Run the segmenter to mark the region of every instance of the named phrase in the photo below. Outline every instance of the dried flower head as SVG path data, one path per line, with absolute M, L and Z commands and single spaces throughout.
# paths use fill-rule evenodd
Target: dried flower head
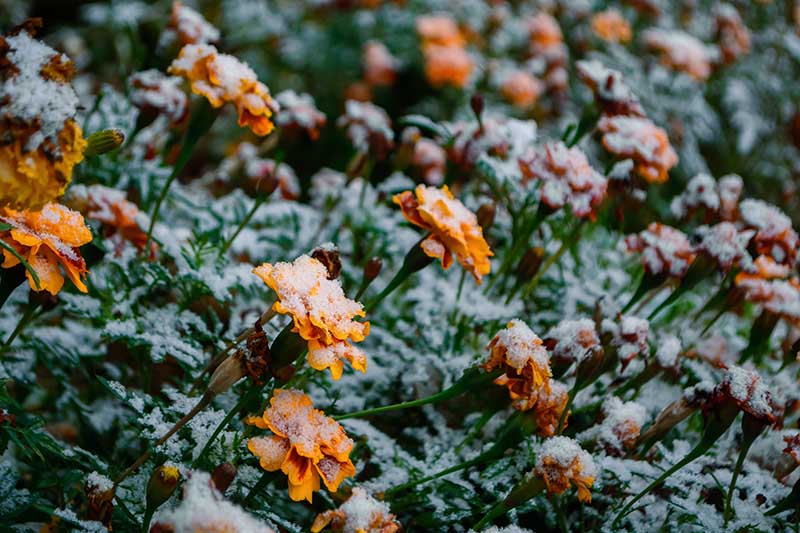
M 64 277 L 59 267 L 59 263 L 65 274 L 81 292 L 89 291 L 82 280 L 88 272 L 85 262 L 80 253 L 79 247 L 90 242 L 93 238 L 81 214 L 58 204 L 48 204 L 40 211 L 18 211 L 8 208 L 0 208 L 0 223 L 11 225 L 11 229 L 0 233 L 0 239 L 14 248 L 29 264 L 39 277 L 39 288 L 30 273 L 26 272 L 31 288 L 35 290 L 45 290 L 54 295 L 60 291 L 64 282 Z M 19 259 L 4 249 L 2 268 L 10 268 L 19 264 Z
M 397 69 L 398 61 L 381 41 L 370 40 L 364 46 L 362 54 L 362 61 L 365 81 L 372 86 L 383 87 L 387 87 L 394 84 L 397 74 Z
M 568 403 L 568 390 L 565 384 L 556 380 L 550 380 L 550 390 L 540 390 L 535 404 L 533 407 L 533 414 L 536 421 L 538 434 L 544 437 L 550 437 L 556 434 L 561 416 Z M 567 427 L 569 418 L 569 412 L 564 417 L 563 427 Z
M 288 477 L 290 498 L 295 501 L 306 500 L 311 503 L 313 492 L 320 489 L 320 477 L 329 491 L 336 492 L 340 484 L 345 478 L 354 476 L 356 471 L 349 457 L 354 444 L 340 425 L 321 411 L 314 409 L 310 398 L 300 391 L 277 389 L 263 415 L 247 417 L 246 423 L 273 432 L 272 436 L 251 438 L 248 443 L 248 449 L 259 458 L 261 467 L 268 471 L 282 470 Z
M 743 412 L 767 425 L 775 424 L 778 415 L 777 406 L 773 400 L 768 387 L 761 379 L 760 375 L 755 370 L 747 369 L 735 365 L 728 368 L 724 375 L 722 380 L 715 390 L 708 408 L 713 409 L 721 403 L 732 402 Z
M 127 200 L 124 191 L 99 185 L 84 186 L 76 185 L 70 189 L 66 201 L 70 207 L 77 210 L 90 219 L 96 220 L 105 225 L 110 234 L 114 234 L 131 243 L 139 250 L 143 250 L 147 240 L 146 234 L 137 221 L 140 216 L 139 207 Z
M 751 45 L 751 40 L 750 33 L 742 21 L 741 17 L 735 7 L 729 4 L 718 4 L 716 11 L 715 19 L 716 31 L 716 37 L 720 50 L 723 64 L 730 64 L 734 62 L 741 56 L 749 53 Z
M 541 339 L 521 320 L 515 319 L 508 323 L 507 327 L 496 334 L 487 347 L 490 351 L 490 356 L 483 366 L 488 372 L 501 367 L 504 372 L 494 381 L 498 385 L 507 387 L 515 408 L 522 411 L 530 409 L 535 405 L 540 391 L 549 392 L 551 376 L 549 357 Z
M 79 103 L 77 95 L 70 82 L 74 74 L 74 66 L 68 58 L 33 38 L 33 31 L 42 21 L 35 19 L 13 33 L 0 38 L 0 130 L 2 137 L 0 144 L 0 207 L 7 206 L 17 209 L 38 209 L 62 195 L 71 180 L 73 167 L 83 159 L 83 153 L 87 145 L 80 127 L 75 120 Z
M 275 99 L 280 107 L 280 112 L 276 116 L 275 123 L 284 129 L 292 128 L 306 132 L 311 140 L 317 140 L 321 129 L 325 126 L 327 119 L 325 114 L 318 109 L 312 96 L 305 93 L 299 94 L 292 90 L 286 90 L 276 94 Z
M 172 509 L 161 510 L 155 517 L 152 531 L 163 533 L 273 533 L 273 530 L 247 513 L 240 507 L 224 499 L 223 495 L 216 489 L 208 473 L 200 471 L 189 472 L 187 481 L 183 484 L 183 497 L 179 505 Z
M 346 297 L 338 280 L 328 278 L 328 271 L 322 262 L 304 254 L 291 263 L 264 264 L 252 270 L 279 296 L 272 308 L 277 312 L 291 315 L 294 323 L 293 330 L 309 343 L 308 363 L 317 370 L 330 369 L 334 379 L 339 379 L 344 368 L 343 360 L 348 360 L 355 369 L 364 372 L 366 368 L 366 358 L 363 352 L 349 343 L 362 341 L 369 334 L 369 323 L 356 322 L 352 318 L 365 316 L 363 305 Z
M 181 44 L 207 44 L 216 43 L 220 37 L 220 33 L 218 29 L 212 25 L 198 12 L 184 5 L 178 1 L 172 3 L 172 10 L 170 22 L 168 28 L 176 33 Z
M 577 488 L 579 501 L 586 503 L 591 501 L 591 487 L 597 475 L 597 471 L 591 455 L 580 447 L 576 441 L 568 437 L 556 436 L 544 440 L 538 451 L 534 474 L 541 477 L 545 482 L 548 492 L 558 495 L 563 494 L 572 484 Z
M 131 88 L 130 97 L 133 104 L 140 109 L 154 111 L 168 118 L 173 124 L 182 122 L 188 113 L 188 99 L 181 85 L 181 78 L 174 76 L 167 76 L 154 69 L 150 69 L 135 74 L 129 78 L 129 84 Z
M 381 108 L 369 102 L 360 102 L 353 100 L 348 100 L 345 104 L 345 114 L 339 117 L 336 125 L 341 128 L 346 128 L 347 135 L 354 147 L 362 153 L 367 153 L 379 160 L 383 160 L 394 145 L 394 133 L 391 127 L 391 121 L 387 113 Z
M 228 101 L 234 105 L 238 114 L 238 125 L 248 127 L 257 135 L 267 135 L 275 128 L 270 118 L 279 108 L 270 96 L 267 86 L 258 81 L 256 74 L 249 66 L 233 56 L 219 53 L 214 46 L 205 44 L 188 44 L 181 49 L 178 58 L 174 60 L 168 69 L 170 73 L 186 77 L 190 81 L 193 93 L 204 96 L 213 107 L 218 108 Z
M 592 348 L 600 345 L 600 339 L 597 333 L 594 321 L 588 318 L 580 319 L 566 319 L 561 321 L 547 332 L 544 338 L 545 345 L 551 352 L 553 358 L 567 363 L 583 361 Z
M 607 187 L 607 180 L 590 166 L 585 154 L 577 147 L 568 148 L 563 142 L 545 144 L 542 150 L 533 150 L 519 159 L 519 166 L 523 175 L 523 183 L 531 179 L 541 180 L 541 200 L 549 207 L 556 210 L 569 203 L 573 215 L 579 218 L 593 217 L 595 208 L 603 201 Z
M 593 33 L 604 41 L 611 43 L 626 43 L 630 41 L 632 36 L 632 32 L 630 24 L 617 9 L 611 8 L 593 15 L 590 22 Z
M 598 130 L 603 134 L 602 141 L 604 147 L 610 152 L 622 158 L 629 158 L 633 160 L 638 174 L 650 183 L 665 183 L 668 178 L 668 171 L 678 163 L 678 157 L 671 145 L 665 131 L 655 125 L 647 118 L 631 116 L 605 116 L 598 122 Z
M 395 533 L 401 530 L 400 524 L 396 521 L 396 517 L 391 513 L 388 505 L 373 498 L 367 491 L 360 487 L 354 487 L 350 497 L 337 509 L 323 512 L 316 517 L 311 527 L 312 533 L 318 533 L 330 525 L 330 529 L 336 533 L 362 532 L 367 533 Z
M 627 236 L 625 241 L 628 251 L 642 253 L 642 261 L 647 272 L 652 275 L 660 275 L 678 278 L 682 278 L 686 273 L 689 267 L 694 260 L 696 255 L 690 242 L 684 233 L 672 227 L 654 221 L 644 230 L 637 234 Z
M 448 187 L 437 188 L 420 185 L 413 191 L 407 191 L 393 196 L 393 201 L 400 206 L 405 218 L 413 224 L 430 231 L 430 236 L 423 241 L 421 245 L 424 252 L 430 257 L 439 259 L 446 270 L 452 263 L 454 254 L 461 265 L 471 273 L 480 285 L 483 275 L 490 273 L 491 265 L 489 259 L 493 254 L 483 236 L 482 228 L 478 225 L 476 216 L 452 195 Z
M 779 263 L 789 266 L 793 265 L 797 256 L 797 250 L 800 239 L 792 226 L 791 219 L 776 207 L 760 200 L 748 199 L 741 202 L 740 207 L 741 222 L 747 227 L 757 231 L 754 239 L 756 253 L 769 256 Z
M 506 100 L 516 107 L 523 109 L 529 109 L 534 106 L 543 90 L 542 84 L 531 74 L 525 70 L 515 69 L 507 73 L 503 79 L 500 88 L 501 93 Z
M 661 63 L 671 69 L 685 73 L 694 79 L 700 81 L 705 81 L 711 73 L 710 59 L 703 43 L 693 36 L 682 31 L 676 30 L 651 29 L 644 32 L 643 39 L 645 46 L 659 53 Z
M 598 60 L 583 60 L 576 62 L 577 73 L 580 80 L 590 88 L 599 107 L 604 115 L 631 115 L 643 117 L 645 115 L 638 98 L 624 82 L 622 73 L 616 70 L 607 68 Z

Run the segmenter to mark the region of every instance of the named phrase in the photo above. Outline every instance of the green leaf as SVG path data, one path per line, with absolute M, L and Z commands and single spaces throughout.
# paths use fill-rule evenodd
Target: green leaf
M 10 245 L 4 241 L 0 239 L 0 247 L 6 250 L 18 259 L 28 272 L 31 276 L 34 281 L 37 290 L 41 290 L 40 280 L 37 274 L 28 262 Z M 5 231 L 1 228 L 0 226 L 0 231 Z

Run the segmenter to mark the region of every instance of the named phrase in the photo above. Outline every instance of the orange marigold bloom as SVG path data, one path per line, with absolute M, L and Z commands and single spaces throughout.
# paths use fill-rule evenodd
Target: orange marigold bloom
M 265 437 L 253 437 L 248 442 L 248 449 L 259 458 L 261 467 L 268 471 L 282 470 L 288 477 L 290 499 L 312 501 L 313 492 L 320 489 L 320 477 L 329 491 L 336 492 L 344 478 L 355 476 L 356 470 L 349 457 L 354 444 L 340 425 L 321 411 L 313 408 L 312 400 L 301 391 L 277 389 L 270 401 L 270 405 L 261 416 L 251 416 L 244 421 L 248 424 L 272 431 L 273 435 Z
M 488 372 L 501 367 L 505 372 L 495 379 L 495 384 L 507 387 L 515 408 L 522 411 L 531 409 L 535 404 L 541 391 L 550 393 L 551 374 L 549 357 L 541 339 L 521 320 L 513 319 L 504 329 L 497 333 L 488 346 L 490 356 L 483 366 Z
M 384 44 L 378 41 L 371 40 L 366 43 L 363 50 L 362 61 L 365 81 L 372 86 L 390 86 L 394 84 L 397 73 L 397 61 Z
M 533 48 L 539 51 L 559 46 L 563 43 L 563 35 L 557 21 L 549 14 L 542 12 L 528 20 L 528 28 L 531 44 Z
M 504 98 L 513 105 L 521 109 L 528 109 L 534 106 L 543 90 L 542 84 L 530 74 L 522 70 L 514 70 L 506 76 L 501 85 L 501 92 Z
M 576 62 L 576 70 L 579 78 L 592 90 L 595 100 L 604 115 L 627 115 L 646 116 L 639 102 L 638 98 L 624 82 L 622 73 L 616 70 L 607 68 L 598 60 L 582 60 Z
M 757 371 L 743 368 L 732 364 L 726 371 L 720 384 L 715 388 L 710 401 L 706 408 L 715 409 L 722 403 L 731 403 L 744 413 L 767 425 L 773 425 L 779 419 L 781 414 L 777 404 L 773 399 L 767 384 L 762 381 L 761 377 Z
M 482 229 L 478 224 L 476 215 L 466 208 L 459 200 L 455 199 L 446 185 L 441 188 L 418 185 L 414 191 L 407 191 L 393 196 L 393 201 L 400 206 L 404 216 L 411 223 L 430 231 L 431 235 L 422 242 L 421 247 L 427 256 L 440 259 L 443 267 L 447 270 L 453 262 L 452 254 L 472 274 L 478 284 L 482 282 L 482 276 L 490 273 L 491 265 L 489 259 L 493 254 L 484 238 Z
M 739 210 L 742 223 L 747 227 L 757 231 L 754 240 L 756 253 L 769 256 L 777 262 L 790 266 L 794 265 L 797 255 L 797 249 L 800 244 L 800 238 L 793 228 L 791 219 L 776 207 L 760 200 L 748 199 L 741 202 Z
M 685 275 L 696 256 L 693 247 L 686 235 L 679 230 L 670 226 L 653 221 L 646 229 L 636 234 L 630 235 L 625 238 L 625 243 L 628 251 L 641 253 L 645 269 L 649 273 L 655 275 L 663 275 L 681 279 Z
M 267 135 L 275 128 L 270 118 L 277 109 L 277 105 L 271 98 L 267 87 L 257 79 L 255 72 L 247 65 L 233 56 L 219 53 L 214 46 L 203 44 L 189 44 L 182 48 L 177 59 L 173 61 L 168 69 L 170 73 L 185 76 L 191 83 L 192 91 L 205 97 L 213 107 L 217 108 L 230 101 L 236 107 L 239 118 L 238 122 L 239 126 L 247 126 L 257 135 Z
M 396 533 L 402 528 L 391 513 L 388 505 L 375 499 L 361 487 L 355 487 L 347 501 L 337 509 L 323 512 L 316 517 L 311 527 L 311 533 L 318 533 L 330 525 L 331 530 L 336 533 L 349 533 L 353 532 L 372 533 Z
M 612 8 L 595 14 L 591 20 L 591 27 L 593 32 L 603 41 L 615 43 L 626 43 L 630 41 L 632 36 L 631 26 L 618 10 Z
M 266 263 L 252 270 L 279 296 L 273 307 L 276 312 L 293 316 L 293 330 L 309 343 L 308 363 L 317 370 L 329 368 L 334 379 L 338 380 L 343 372 L 344 360 L 349 361 L 353 368 L 364 373 L 366 369 L 366 357 L 361 350 L 351 345 L 349 341 L 361 342 L 369 334 L 369 322 L 356 322 L 352 318 L 366 316 L 362 304 L 346 297 L 338 280 L 328 279 L 328 272 L 323 262 L 303 254 L 292 263 L 281 262 L 274 265 Z
M 674 70 L 683 72 L 698 81 L 705 81 L 711 73 L 710 61 L 704 45 L 701 41 L 689 34 L 678 30 L 669 31 L 658 29 L 654 29 L 644 32 L 644 42 L 646 46 L 658 52 L 662 64 Z
M 62 195 L 71 180 L 73 167 L 82 160 L 87 143 L 80 128 L 74 119 L 80 102 L 70 82 L 74 74 L 74 66 L 67 57 L 32 37 L 40 21 L 36 19 L 27 23 L 10 35 L 0 36 L 0 129 L 3 139 L 0 143 L 0 207 L 9 206 L 18 209 L 38 209 Z
M 717 41 L 720 48 L 723 63 L 728 65 L 732 63 L 741 56 L 746 54 L 750 51 L 751 43 L 751 38 L 748 29 L 744 24 L 736 8 L 729 4 L 721 4 L 718 6 L 715 20 Z
M 175 1 L 172 5 L 171 19 L 168 28 L 176 32 L 181 44 L 204 44 L 217 42 L 220 37 L 220 33 L 218 29 L 212 25 L 198 12 L 190 8 L 185 6 L 180 1 Z
M 140 250 L 144 249 L 147 239 L 145 231 L 140 227 L 136 220 L 140 213 L 138 206 L 127 200 L 124 192 L 119 190 L 99 185 L 86 186 L 78 185 L 71 188 L 68 195 L 68 202 L 71 207 L 79 211 L 89 218 L 100 222 L 108 227 L 111 231 L 115 231 L 124 239 L 130 242 Z
M 665 131 L 654 124 L 647 118 L 631 116 L 605 116 L 598 122 L 598 130 L 603 133 L 602 143 L 609 152 L 624 158 L 631 158 L 634 162 L 637 173 L 650 183 L 665 183 L 668 178 L 668 171 L 678 163 L 678 156 L 670 144 L 668 137 Z
M 597 474 L 596 468 L 591 455 L 580 447 L 576 441 L 568 437 L 560 436 L 555 436 L 544 441 L 539 449 L 534 473 L 543 478 L 548 492 L 558 495 L 563 494 L 571 485 L 575 486 L 578 492 L 578 499 L 584 503 L 592 501 L 590 489 Z
M 422 41 L 424 47 L 431 45 L 450 47 L 464 47 L 465 41 L 455 21 L 447 15 L 427 15 L 416 18 L 416 30 Z
M 59 267 L 59 263 L 67 276 L 78 289 L 85 294 L 88 290 L 82 279 L 89 272 L 78 248 L 92 240 L 92 236 L 81 214 L 58 204 L 47 204 L 42 211 L 18 211 L 8 208 L 0 208 L 0 223 L 12 225 L 11 229 L 0 233 L 0 239 L 11 246 L 27 261 L 38 276 L 40 284 L 38 288 L 30 273 L 26 272 L 31 288 L 35 290 L 45 290 L 54 296 L 60 291 L 64 283 L 64 277 Z M 7 250 L 3 250 L 2 268 L 10 268 L 19 264 L 19 260 Z
M 462 88 L 466 86 L 473 68 L 473 62 L 469 55 L 464 48 L 456 46 L 444 46 L 433 45 L 424 47 L 425 73 L 430 84 L 435 87 L 441 87 L 447 85 Z
M 557 430 L 559 421 L 568 401 L 568 391 L 566 386 L 562 383 L 551 379 L 549 392 L 544 390 L 540 391 L 536 403 L 533 408 L 533 413 L 535 417 L 537 425 L 537 431 L 541 436 L 548 437 L 554 436 Z M 569 412 L 564 418 L 564 427 L 566 427 L 569 417 Z
M 603 403 L 603 420 L 601 424 L 590 429 L 589 433 L 596 434 L 597 442 L 611 455 L 619 456 L 623 455 L 625 450 L 632 448 L 638 439 L 641 429 L 646 420 L 646 409 L 636 402 L 624 402 L 616 396 L 611 396 Z
M 800 281 L 795 277 L 789 278 L 790 270 L 787 266 L 777 263 L 770 257 L 762 255 L 754 261 L 755 272 L 741 271 L 736 277 L 734 281 L 736 287 L 744 292 L 744 296 L 748 301 L 762 305 L 764 309 L 791 322 L 796 326 L 800 324 Z

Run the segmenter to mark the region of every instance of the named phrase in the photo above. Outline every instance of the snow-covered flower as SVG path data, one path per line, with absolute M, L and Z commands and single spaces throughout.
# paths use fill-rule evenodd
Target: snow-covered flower
M 662 64 L 674 70 L 684 72 L 694 79 L 700 81 L 705 81 L 711 73 L 711 60 L 704 44 L 695 37 L 685 32 L 677 30 L 649 29 L 644 32 L 643 39 L 645 46 L 659 53 L 659 57 Z
M 369 102 L 361 102 L 354 100 L 347 100 L 345 104 L 345 113 L 337 119 L 337 127 L 345 128 L 348 137 L 355 148 L 362 153 L 367 153 L 379 160 L 383 160 L 394 145 L 394 133 L 391 127 L 391 121 L 387 113 L 381 108 Z
M 665 131 L 646 118 L 633 116 L 604 116 L 599 122 L 597 128 L 602 134 L 602 144 L 609 152 L 623 158 L 629 158 L 634 161 L 636 172 L 649 183 L 665 183 L 668 179 L 668 171 L 678 163 L 678 157 L 671 145 Z
M 381 87 L 385 87 L 393 85 L 396 79 L 398 62 L 388 49 L 382 42 L 374 40 L 369 40 L 364 46 L 362 54 L 362 61 L 365 81 L 372 86 Z
M 246 419 L 247 424 L 272 431 L 273 435 L 264 437 L 253 437 L 248 442 L 248 449 L 259 458 L 261 467 L 267 471 L 282 470 L 288 477 L 290 498 L 295 501 L 312 501 L 313 492 L 320 489 L 320 477 L 329 491 L 336 492 L 343 479 L 356 475 L 356 470 L 349 457 L 354 444 L 339 424 L 314 407 L 310 398 L 302 392 L 294 390 L 277 389 L 270 400 L 270 404 L 261 416 L 251 416 Z
M 551 374 L 549 357 L 541 339 L 521 320 L 515 319 L 508 323 L 507 327 L 496 334 L 487 347 L 490 351 L 490 356 L 483 366 L 488 372 L 499 368 L 503 370 L 502 374 L 495 379 L 495 384 L 507 387 L 515 408 L 522 411 L 530 409 L 535 405 L 540 391 L 549 393 L 550 389 Z
M 757 371 L 733 365 L 728 368 L 724 375 L 722 380 L 715 390 L 708 408 L 716 409 L 720 404 L 730 402 L 736 405 L 738 409 L 764 424 L 771 425 L 775 423 L 780 414 L 769 390 L 768 386 L 762 379 Z
M 720 49 L 722 62 L 725 64 L 730 64 L 736 61 L 740 57 L 749 53 L 751 44 L 750 32 L 744 24 L 739 13 L 734 6 L 724 3 L 717 6 L 715 15 L 716 37 Z
M 59 268 L 59 264 L 64 273 L 81 292 L 88 292 L 83 280 L 88 272 L 85 261 L 81 255 L 79 247 L 92 241 L 92 235 L 81 214 L 58 204 L 46 204 L 41 211 L 18 211 L 8 208 L 0 208 L 0 222 L 13 226 L 9 230 L 0 232 L 0 239 L 15 249 L 28 263 L 40 279 L 38 288 L 31 272 L 25 271 L 32 290 L 46 291 L 53 295 L 60 291 L 64 283 L 64 276 Z M 4 248 L 2 268 L 10 268 L 19 264 L 18 258 Z
M 316 517 L 311 527 L 312 533 L 318 533 L 330 525 L 330 529 L 336 533 L 362 532 L 367 533 L 394 533 L 400 531 L 401 527 L 387 504 L 377 500 L 361 487 L 354 487 L 350 497 L 340 506 L 336 509 L 323 512 Z
M 521 69 L 515 69 L 506 73 L 501 83 L 500 88 L 501 93 L 505 99 L 513 105 L 521 109 L 528 109 L 534 106 L 543 90 L 541 83 L 530 73 Z
M 119 190 L 99 185 L 84 186 L 76 185 L 70 189 L 66 201 L 69 207 L 81 212 L 87 218 L 101 222 L 109 232 L 118 234 L 121 238 L 130 242 L 140 250 L 144 249 L 147 239 L 146 234 L 137 221 L 140 216 L 139 206 L 127 200 L 124 192 Z
M 632 36 L 632 32 L 630 24 L 617 9 L 611 8 L 593 15 L 590 22 L 591 28 L 594 34 L 604 41 L 611 43 L 626 43 L 630 41 Z
M 548 438 L 555 435 L 560 420 L 568 402 L 568 391 L 566 385 L 559 381 L 555 380 L 550 380 L 550 386 L 549 391 L 544 389 L 540 390 L 535 404 L 532 410 L 533 415 L 536 421 L 538 434 Z M 564 427 L 568 426 L 569 414 L 564 415 Z
M 400 206 L 404 217 L 413 224 L 432 232 L 420 245 L 428 257 L 438 258 L 445 269 L 451 266 L 454 254 L 461 265 L 471 273 L 480 285 L 483 276 L 490 272 L 491 266 L 489 259 L 493 254 L 484 238 L 482 229 L 478 224 L 476 215 L 469 210 L 457 199 L 452 194 L 447 186 L 440 188 L 418 185 L 414 191 L 407 191 L 393 196 L 393 201 Z
M 174 76 L 166 76 L 154 68 L 137 73 L 130 77 L 128 82 L 131 88 L 130 98 L 132 103 L 140 109 L 145 110 L 151 110 L 166 116 L 173 124 L 181 122 L 188 114 L 188 99 L 185 92 L 181 87 L 181 78 Z
M 292 90 L 285 90 L 275 95 L 275 100 L 279 104 L 280 110 L 275 119 L 275 123 L 284 129 L 292 128 L 305 131 L 311 140 L 317 140 L 321 129 L 325 126 L 327 119 L 325 114 L 318 109 L 312 96 L 306 93 L 299 94 Z
M 776 207 L 760 200 L 748 199 L 741 202 L 739 210 L 742 223 L 747 227 L 756 230 L 756 234 L 754 238 L 756 253 L 769 256 L 779 263 L 789 266 L 793 265 L 797 255 L 797 249 L 800 242 L 797 232 L 793 229 L 791 219 Z
M 690 242 L 684 233 L 677 229 L 654 221 L 643 231 L 626 237 L 625 242 L 628 251 L 632 252 L 641 253 L 645 269 L 650 275 L 681 278 L 686 274 L 696 255 Z
M 578 499 L 582 502 L 587 503 L 591 501 L 591 487 L 597 475 L 597 470 L 591 455 L 580 447 L 576 441 L 568 437 L 556 436 L 544 440 L 538 450 L 534 474 L 541 477 L 545 482 L 548 492 L 558 495 L 562 494 L 574 485 L 578 492 Z
M 0 207 L 9 206 L 18 209 L 38 209 L 62 195 L 72 178 L 73 167 L 83 159 L 87 143 L 75 118 L 79 104 L 78 96 L 70 83 L 76 70 L 69 58 L 33 38 L 41 20 L 28 22 L 12 34 L 0 36 L 0 128 L 3 138 L 0 144 Z
M 622 73 L 616 70 L 607 68 L 598 60 L 581 60 L 576 63 L 576 69 L 579 79 L 591 89 L 597 103 L 604 115 L 623 115 L 644 116 L 645 114 L 636 95 L 624 82 Z
M 580 319 L 564 319 L 548 331 L 544 338 L 544 343 L 551 352 L 554 359 L 569 363 L 582 361 L 592 348 L 600 345 L 600 339 L 597 333 L 594 321 L 588 318 Z

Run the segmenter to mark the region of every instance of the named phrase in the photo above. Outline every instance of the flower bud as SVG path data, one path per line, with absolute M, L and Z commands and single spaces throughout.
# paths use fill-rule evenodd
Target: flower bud
M 207 390 L 211 393 L 216 395 L 224 393 L 234 384 L 245 375 L 245 370 L 242 363 L 240 354 L 237 353 L 227 357 L 215 370 L 209 382 Z
M 544 249 L 541 247 L 535 246 L 537 247 L 532 247 L 527 250 L 517 267 L 517 274 L 519 279 L 523 281 L 531 280 L 538 272 L 542 264 L 545 253 Z
M 333 280 L 338 278 L 341 272 L 342 265 L 338 249 L 335 245 L 329 244 L 316 247 L 311 253 L 311 257 L 321 262 L 326 268 L 328 272 L 328 279 Z
M 237 469 L 231 462 L 225 462 L 216 467 L 213 472 L 211 478 L 217 490 L 223 493 L 227 490 L 237 475 Z
M 363 277 L 364 283 L 369 283 L 373 281 L 380 273 L 382 269 L 382 259 L 379 257 L 371 257 L 367 262 L 364 268 Z
M 102 130 L 91 134 L 87 139 L 87 147 L 84 152 L 84 156 L 95 156 L 104 154 L 120 147 L 125 142 L 125 135 L 120 129 L 112 128 Z
M 478 224 L 484 231 L 488 231 L 493 225 L 496 212 L 496 204 L 493 202 L 488 202 L 481 205 L 477 211 L 476 216 L 477 216 Z
M 152 474 L 148 482 L 146 493 L 146 504 L 148 509 L 155 510 L 169 499 L 176 489 L 180 478 L 180 472 L 176 466 L 169 464 L 165 464 L 155 469 Z
M 484 98 L 482 94 L 477 92 L 471 96 L 470 101 L 470 106 L 480 124 L 482 121 L 482 114 L 485 106 L 485 102 Z

